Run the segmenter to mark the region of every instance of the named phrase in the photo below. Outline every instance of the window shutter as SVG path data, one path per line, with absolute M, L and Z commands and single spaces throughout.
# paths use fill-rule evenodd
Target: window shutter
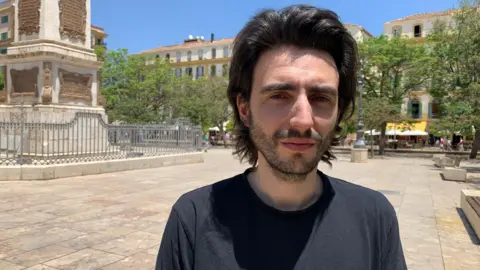
M 419 101 L 418 104 L 418 109 L 419 107 L 418 114 L 419 118 L 417 119 L 423 119 L 422 113 L 422 109 L 423 105 L 422 102 Z
M 411 99 L 409 102 L 408 100 L 407 110 L 407 114 L 409 117 L 413 117 L 412 112 L 412 104 Z
M 428 118 L 431 119 L 432 119 L 432 103 L 429 103 L 428 112 Z

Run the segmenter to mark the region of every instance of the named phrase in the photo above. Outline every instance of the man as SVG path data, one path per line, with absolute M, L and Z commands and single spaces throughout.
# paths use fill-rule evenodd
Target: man
M 378 192 L 327 176 L 317 169 L 319 161 L 329 163 L 334 157 L 329 147 L 338 142 L 334 134 L 340 130 L 338 125 L 354 107 L 356 88 L 356 44 L 334 12 L 298 4 L 278 11 L 268 10 L 258 13 L 240 32 L 235 41 L 229 77 L 228 95 L 235 114 L 236 153 L 242 160 L 246 160 L 253 166 L 243 173 L 230 178 L 185 194 L 174 204 L 164 232 L 158 255 L 156 269 L 345 269 L 365 270 L 386 269 L 406 269 L 395 211 L 386 198 Z

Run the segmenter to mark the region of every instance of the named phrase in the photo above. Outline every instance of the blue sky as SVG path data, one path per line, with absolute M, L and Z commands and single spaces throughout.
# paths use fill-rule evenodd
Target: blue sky
M 256 12 L 265 8 L 279 8 L 298 3 L 309 4 L 335 11 L 344 23 L 360 24 L 375 36 L 383 33 L 383 22 L 418 13 L 444 10 L 458 6 L 457 0 L 325 0 L 311 1 L 307 0 L 302 2 L 286 0 L 144 0 L 91 0 L 92 12 L 92 23 L 97 26 L 104 27 L 109 36 L 106 41 L 110 49 L 127 48 L 131 54 L 155 47 L 180 43 L 190 35 L 210 37 L 211 32 L 215 34 L 215 38 L 234 37 L 251 16 Z

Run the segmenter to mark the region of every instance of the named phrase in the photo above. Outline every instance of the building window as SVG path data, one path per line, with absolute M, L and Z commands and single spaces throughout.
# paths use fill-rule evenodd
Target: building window
M 193 52 L 189 51 L 187 53 L 187 61 L 191 61 L 192 53 Z
M 212 48 L 211 53 L 212 53 L 212 57 L 210 58 L 215 59 L 216 59 L 216 49 L 214 48 Z
M 179 79 L 182 75 L 182 69 L 181 68 L 177 68 L 175 71 L 177 79 L 178 77 Z
M 181 62 L 181 52 L 176 52 L 176 61 L 177 63 Z
M 198 78 L 203 77 L 204 73 L 204 68 L 203 66 L 200 66 L 196 67 L 196 78 Z
M 214 77 L 215 75 L 216 77 L 216 65 L 212 65 L 210 68 L 210 76 Z
M 410 114 L 413 119 L 420 119 L 421 117 L 421 103 L 416 99 L 414 99 L 410 101 L 409 107 Z
M 158 59 L 160 56 L 157 54 L 155 58 Z
M 170 60 L 170 54 L 167 53 L 165 57 L 167 60 Z
M 103 42 L 102 39 L 96 39 L 96 45 L 102 45 Z
M 0 50 L 0 54 L 5 54 L 3 55 L 7 54 L 7 49 L 5 48 L 1 49 Z
M 227 76 L 228 74 L 228 64 L 223 64 L 222 67 L 222 76 Z
M 226 58 L 228 57 L 229 52 L 229 48 L 228 47 L 224 47 L 223 50 L 223 57 Z
M 2 16 L 1 19 L 1 23 L 3 24 L 8 23 L 8 16 Z
M 422 35 L 422 26 L 420 25 L 415 25 L 414 28 L 414 37 L 421 37 Z
M 395 27 L 392 29 L 392 33 L 393 37 L 397 38 L 401 37 L 401 27 L 397 27 L 399 26 Z
M 186 70 L 186 74 L 191 77 L 193 72 L 191 71 L 193 71 L 192 67 L 187 67 Z
M 203 51 L 201 48 L 198 52 L 198 59 L 201 60 L 203 59 Z
M 429 105 L 429 118 L 432 119 L 437 119 L 439 118 L 440 108 L 440 101 L 438 99 L 434 99 Z
M 5 32 L 1 34 L 1 40 L 4 40 L 8 39 L 8 32 Z

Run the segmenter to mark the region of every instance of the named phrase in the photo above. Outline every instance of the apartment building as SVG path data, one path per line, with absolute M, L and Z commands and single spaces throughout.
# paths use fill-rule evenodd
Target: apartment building
M 189 76 L 195 79 L 205 76 L 226 76 L 228 71 L 231 54 L 231 48 L 234 38 L 226 38 L 215 40 L 214 34 L 211 34 L 210 39 L 206 40 L 203 36 L 194 37 L 190 35 L 183 43 L 169 46 L 164 46 L 141 52 L 139 53 L 146 55 L 153 60 L 155 58 L 163 58 L 169 61 L 177 77 L 185 76 Z
M 451 21 L 454 14 L 457 9 L 452 9 L 444 11 L 423 13 L 412 15 L 387 22 L 384 25 L 384 34 L 390 37 L 394 37 L 411 38 L 418 39 L 419 41 L 423 41 L 427 35 L 431 32 L 434 26 L 435 22 L 440 21 L 447 22 L 447 23 Z
M 391 38 L 409 38 L 415 43 L 422 43 L 430 32 L 433 30 L 434 24 L 438 21 L 449 23 L 453 18 L 453 16 L 457 9 L 452 9 L 444 11 L 416 14 L 393 20 L 385 23 L 384 26 L 384 32 L 383 34 Z M 438 118 L 439 114 L 439 101 L 430 96 L 427 90 L 423 89 L 421 90 L 412 92 L 404 98 L 402 106 L 402 112 L 410 117 L 410 118 L 418 120 L 413 125 L 412 130 L 427 131 L 428 133 L 428 124 Z M 394 129 L 395 124 L 389 124 L 388 128 Z
M 202 36 L 190 36 L 181 44 L 177 44 L 169 46 L 163 46 L 141 52 L 139 54 L 147 55 L 152 61 L 157 58 L 167 59 L 175 71 L 176 77 L 189 76 L 195 79 L 205 76 L 226 76 L 228 72 L 231 55 L 232 45 L 235 38 L 228 38 L 216 39 L 213 33 L 208 40 Z M 345 26 L 355 39 L 359 42 L 373 36 L 361 26 L 352 24 L 345 24 Z
M 17 4 L 18 0 L 9 0 L 0 2 L 0 54 L 7 54 L 8 49 L 15 40 L 15 33 L 14 29 L 15 21 L 15 7 Z M 92 50 L 96 45 L 101 45 L 106 46 L 106 43 L 104 41 L 108 36 L 105 32 L 103 28 L 97 26 L 91 25 L 91 32 L 92 42 L 91 46 Z

